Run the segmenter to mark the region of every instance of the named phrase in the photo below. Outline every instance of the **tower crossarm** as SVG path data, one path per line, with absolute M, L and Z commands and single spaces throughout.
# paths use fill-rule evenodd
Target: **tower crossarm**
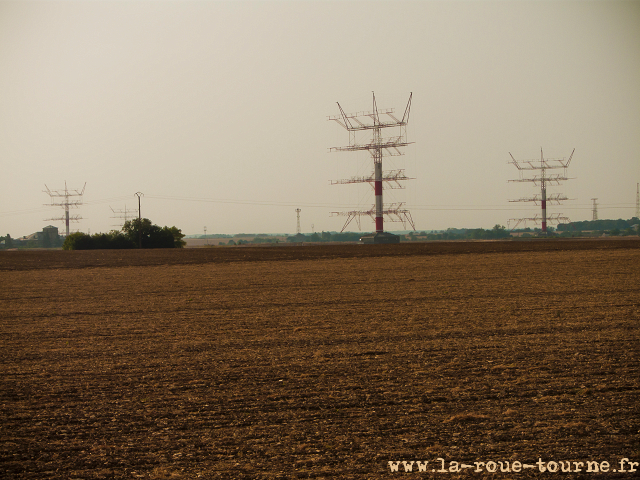
M 551 194 L 546 197 L 547 202 L 553 202 L 558 204 L 562 201 L 569 200 L 569 198 L 565 195 L 559 193 L 555 194 Z
M 373 177 L 357 176 L 352 177 L 347 179 L 333 180 L 329 181 L 331 185 L 345 184 L 364 183 L 369 183 L 374 181 Z
M 79 196 L 83 196 L 86 186 L 86 181 L 82 190 L 75 189 L 71 190 L 67 189 L 66 182 L 65 183 L 65 187 L 64 191 L 58 190 L 50 190 L 46 184 L 45 185 L 46 191 L 43 191 L 52 197 L 60 197 Z
M 542 221 L 542 217 L 537 214 L 532 217 L 520 218 L 515 218 L 509 219 L 508 224 L 509 226 L 513 221 L 517 222 L 515 226 L 511 230 L 515 229 L 520 223 L 524 223 L 526 225 L 527 222 L 532 222 L 536 225 Z M 551 214 L 546 217 L 546 223 L 555 223 L 557 224 L 561 222 L 570 223 L 571 221 L 569 218 L 560 213 Z
M 405 227 L 408 222 L 415 232 L 415 226 L 409 210 L 401 207 L 405 204 L 401 202 L 387 205 L 382 211 L 381 213 L 387 217 L 387 220 L 394 222 L 401 222 Z M 353 219 L 357 219 L 358 225 L 360 227 L 359 218 L 365 215 L 375 220 L 376 211 L 374 206 L 368 210 L 358 210 L 335 212 L 331 212 L 331 216 L 346 216 L 347 219 L 341 231 L 342 232 L 350 223 Z
M 331 216 L 373 216 L 375 213 L 375 209 L 371 208 L 373 209 L 365 210 L 355 210 L 349 211 L 331 212 Z
M 45 221 L 64 221 L 66 220 L 66 216 L 59 216 L 61 217 L 49 218 L 43 220 Z M 80 215 L 69 215 L 69 221 L 79 221 L 83 219 Z
M 519 170 L 533 170 L 561 169 L 568 168 L 563 164 L 554 164 L 550 163 L 552 160 L 545 159 L 543 163 L 544 167 L 541 167 L 540 162 L 536 160 L 513 161 L 508 163 L 514 164 Z M 534 162 L 538 162 L 537 166 Z
M 573 156 L 575 149 L 574 149 L 568 159 L 562 158 L 551 159 L 543 157 L 541 151 L 541 158 L 533 160 L 516 160 L 510 152 L 511 159 L 510 163 L 516 166 L 520 170 L 535 170 L 558 169 L 564 169 L 568 168 Z
M 392 121 L 381 121 L 375 125 L 368 122 L 369 118 L 373 119 L 375 115 L 374 113 L 366 113 L 362 115 L 348 115 L 346 114 L 338 116 L 329 116 L 327 120 L 335 121 L 345 129 L 351 131 L 357 131 L 372 130 L 378 128 L 385 128 L 406 126 L 406 122 L 398 120 L 392 115 L 393 109 L 382 113 L 392 118 Z
M 45 206 L 67 206 L 72 208 L 76 208 L 82 205 L 82 201 L 63 201 L 59 203 L 54 202 L 53 197 L 50 204 L 42 204 Z
M 540 201 L 540 195 L 537 194 L 532 197 L 524 197 L 517 199 L 509 200 L 509 202 L 536 202 Z
M 376 117 L 376 112 L 365 112 L 354 114 L 345 114 L 339 104 L 338 105 L 341 111 L 341 115 L 332 116 L 328 116 L 328 120 L 335 121 L 345 129 L 351 131 L 357 131 L 370 130 L 380 128 L 402 127 L 407 125 L 408 120 L 399 120 L 393 115 L 395 110 L 391 109 L 379 112 Z M 392 120 L 380 120 L 380 115 L 385 115 Z
M 400 189 L 404 187 L 398 182 L 402 181 L 415 179 L 406 176 L 403 169 L 399 169 L 397 170 L 385 171 L 382 176 L 381 180 L 386 183 L 387 183 L 390 188 Z M 355 176 L 348 179 L 335 180 L 330 182 L 331 185 L 361 183 L 368 183 L 373 184 L 375 181 L 375 176 L 373 173 L 369 176 Z
M 360 231 L 360 216 L 368 216 L 374 219 L 375 217 L 375 209 L 371 209 L 367 211 L 361 210 L 357 210 L 337 212 L 331 212 L 331 216 L 346 216 L 347 218 L 340 232 L 341 234 L 351 222 L 351 221 L 355 219 Z
M 384 139 L 382 142 L 378 143 L 356 144 L 342 147 L 332 147 L 328 150 L 333 151 L 358 151 L 367 150 L 367 151 L 383 149 L 387 150 L 390 149 L 396 149 L 399 147 L 403 147 L 415 143 L 400 140 L 396 137 L 394 138 Z
M 575 151 L 575 147 L 569 157 L 565 163 L 564 158 L 562 159 L 557 159 L 554 161 L 560 162 L 563 168 L 568 168 L 569 165 L 572 159 L 573 155 Z
M 386 209 L 383 209 L 382 214 L 389 216 L 388 220 L 394 222 L 400 222 L 403 224 L 403 228 L 406 228 L 407 221 L 415 232 L 415 225 L 413 221 L 409 210 L 402 208 L 404 204 L 403 202 L 390 204 Z
M 516 179 L 508 180 L 510 182 L 533 182 L 535 185 L 543 181 L 552 183 L 559 184 L 559 182 L 568 180 L 572 178 L 570 178 L 560 174 L 553 174 L 546 176 L 537 175 L 533 177 Z
M 547 218 L 547 222 L 554 223 L 558 224 L 558 223 L 562 222 L 566 223 L 570 223 L 571 222 L 570 218 L 565 216 L 561 213 L 558 213 L 554 214 L 550 214 Z
M 402 119 L 399 120 L 394 114 L 394 109 L 387 109 L 383 111 L 378 111 L 377 108 L 374 94 L 374 111 L 368 112 L 361 112 L 353 114 L 346 114 L 338 102 L 337 103 L 340 111 L 340 115 L 334 116 L 328 116 L 328 120 L 335 121 L 344 128 L 349 131 L 355 131 L 368 130 L 380 128 L 403 127 L 407 125 L 409 120 L 412 97 L 411 92 Z M 385 121 L 380 119 L 381 116 L 389 117 L 392 121 Z
M 517 199 L 509 200 L 509 202 L 535 202 L 537 206 L 537 204 L 542 201 L 541 194 L 536 194 L 532 197 L 524 197 Z M 564 195 L 559 193 L 557 194 L 551 194 L 546 197 L 546 201 L 550 203 L 555 203 L 559 204 L 560 202 L 566 200 L 570 200 Z
M 551 174 L 551 175 L 544 177 L 540 177 L 539 182 L 543 179 L 548 183 L 554 183 L 558 185 L 563 181 L 569 180 L 570 178 L 560 174 Z

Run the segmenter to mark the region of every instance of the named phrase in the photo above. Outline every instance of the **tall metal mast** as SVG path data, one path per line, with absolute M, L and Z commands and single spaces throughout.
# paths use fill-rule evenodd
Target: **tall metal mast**
M 76 208 L 82 204 L 81 196 L 83 196 L 86 184 L 83 187 L 82 191 L 76 190 L 70 190 L 68 189 L 65 181 L 64 191 L 51 191 L 45 184 L 46 192 L 50 197 L 51 201 L 50 206 L 62 206 L 65 210 L 65 216 L 52 218 L 45 220 L 58 221 L 65 221 L 66 229 L 66 236 L 69 236 L 70 230 L 70 221 L 78 221 L 82 218 L 78 215 L 70 216 L 70 208 Z M 71 197 L 80 197 L 80 200 L 72 200 Z M 53 199 L 60 198 L 58 202 Z
M 370 210 L 358 210 L 346 212 L 332 212 L 333 215 L 345 215 L 347 219 L 342 229 L 342 232 L 355 217 L 359 227 L 359 216 L 369 216 L 375 220 L 375 234 L 371 236 L 370 243 L 399 243 L 399 238 L 394 235 L 385 233 L 383 224 L 385 215 L 392 221 L 401 221 L 405 227 L 407 221 L 415 231 L 415 226 L 408 210 L 402 208 L 402 203 L 388 205 L 385 209 L 383 202 L 383 183 L 393 185 L 397 188 L 402 188 L 400 181 L 409 179 L 402 169 L 383 173 L 382 164 L 383 156 L 392 156 L 403 155 L 400 148 L 413 143 L 407 141 L 406 129 L 409 119 L 412 96 L 411 92 L 402 120 L 397 119 L 392 109 L 382 111 L 378 110 L 375 96 L 373 92 L 373 111 L 347 115 L 339 104 L 340 115 L 328 118 L 335 121 L 349 132 L 349 145 L 345 147 L 332 147 L 329 151 L 356 151 L 365 150 L 369 152 L 373 159 L 373 175 L 366 177 L 355 177 L 345 180 L 332 181 L 331 184 L 369 183 L 374 187 L 375 203 Z M 360 131 L 372 131 L 372 140 L 367 143 L 358 143 L 355 134 Z M 396 127 L 399 131 L 397 135 L 386 138 L 382 136 L 383 129 Z
M 132 219 L 134 219 L 137 214 L 138 210 L 134 209 L 127 209 L 126 204 L 124 210 L 120 209 L 115 211 L 111 206 L 110 208 L 115 215 L 110 218 L 122 219 L 125 221 L 123 222 L 112 226 L 116 226 L 122 228 L 124 223 Z
M 512 160 L 510 163 L 516 166 L 520 173 L 520 178 L 515 180 L 508 180 L 511 182 L 530 182 L 541 187 L 541 192 L 540 196 L 526 197 L 515 200 L 508 200 L 511 202 L 534 202 L 537 206 L 539 201 L 541 205 L 541 219 L 537 215 L 531 218 L 509 219 L 517 222 L 514 229 L 522 222 L 532 221 L 535 223 L 541 222 L 543 235 L 547 235 L 547 223 L 570 222 L 568 217 L 561 216 L 561 214 L 547 215 L 547 202 L 560 204 L 561 201 L 569 199 L 561 194 L 553 194 L 547 197 L 547 184 L 558 185 L 562 182 L 569 179 L 566 175 L 566 169 L 569 167 L 575 148 L 568 159 L 545 159 L 541 148 L 541 155 L 539 165 L 537 160 L 526 160 L 518 161 L 509 153 Z M 526 171 L 536 171 L 541 172 L 531 177 L 523 177 Z M 553 169 L 563 169 L 563 173 L 549 174 L 546 171 Z

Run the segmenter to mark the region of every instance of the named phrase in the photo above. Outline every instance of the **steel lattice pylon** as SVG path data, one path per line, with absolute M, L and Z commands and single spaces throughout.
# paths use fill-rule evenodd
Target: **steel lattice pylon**
M 373 185 L 375 196 L 375 203 L 370 210 L 357 210 L 346 212 L 332 212 L 332 215 L 342 215 L 348 217 L 341 231 L 345 229 L 354 218 L 360 227 L 360 216 L 370 216 L 375 222 L 376 234 L 384 234 L 383 221 L 385 216 L 391 221 L 401 221 L 405 227 L 408 222 L 415 231 L 415 226 L 408 210 L 402 208 L 402 203 L 392 204 L 385 207 L 383 203 L 383 183 L 391 188 L 403 188 L 399 181 L 409 180 L 402 169 L 383 172 L 382 167 L 382 160 L 384 156 L 394 156 L 403 155 L 401 148 L 414 142 L 407 142 L 406 128 L 409 118 L 412 97 L 411 93 L 402 119 L 396 118 L 392 109 L 381 111 L 377 109 L 375 94 L 373 92 L 373 111 L 356 114 L 346 114 L 338 102 L 340 115 L 328 118 L 336 122 L 349 132 L 349 145 L 344 147 L 332 147 L 329 151 L 368 151 L 373 158 L 374 170 L 369 177 L 353 177 L 343 180 L 332 181 L 331 184 L 369 183 Z M 372 131 L 371 141 L 367 143 L 358 143 L 356 133 L 362 131 Z M 382 131 L 388 128 L 398 128 L 398 134 L 390 137 L 382 137 Z
M 515 200 L 508 200 L 511 202 L 534 202 L 537 206 L 540 201 L 542 213 L 541 217 L 536 216 L 527 218 L 509 219 L 509 225 L 514 220 L 516 223 L 512 230 L 516 228 L 520 223 L 530 221 L 536 223 L 541 222 L 543 236 L 547 234 L 547 223 L 571 222 L 569 219 L 561 214 L 547 215 L 547 202 L 560 204 L 561 201 L 569 199 L 561 194 L 554 194 L 547 196 L 547 184 L 552 184 L 559 185 L 561 181 L 565 181 L 569 179 L 566 175 L 566 171 L 573 157 L 574 149 L 568 159 L 545 159 L 541 148 L 541 155 L 540 160 L 528 160 L 518 161 L 509 153 L 512 160 L 510 163 L 516 166 L 520 173 L 520 178 L 515 180 L 509 180 L 509 182 L 530 182 L 541 187 L 541 195 L 536 194 L 532 197 L 526 197 Z M 539 171 L 540 173 L 531 177 L 524 177 L 525 171 Z M 553 169 L 563 169 L 563 173 L 549 174 L 546 171 Z
M 82 204 L 82 200 L 71 200 L 71 197 L 78 197 L 82 198 L 86 185 L 86 181 L 82 191 L 76 190 L 71 191 L 68 189 L 65 180 L 65 186 L 63 191 L 52 191 L 45 184 L 46 190 L 45 192 L 50 196 L 51 200 L 50 206 L 62 206 L 65 210 L 65 216 L 52 218 L 45 220 L 58 221 L 65 221 L 66 229 L 66 235 L 68 238 L 70 231 L 70 221 L 78 221 L 83 218 L 78 215 L 70 215 L 69 208 L 77 208 Z M 59 202 L 54 201 L 54 198 L 62 198 Z

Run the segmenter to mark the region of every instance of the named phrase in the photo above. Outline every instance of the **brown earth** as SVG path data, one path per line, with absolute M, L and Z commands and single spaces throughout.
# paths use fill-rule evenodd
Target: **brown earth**
M 446 242 L 429 244 L 249 247 L 145 251 L 24 251 L 0 253 L 0 477 L 13 479 L 126 478 L 178 479 L 213 478 L 563 478 L 637 478 L 640 470 L 619 472 L 621 458 L 640 463 L 640 240 L 573 240 L 516 242 Z M 477 472 L 474 462 L 536 465 L 519 472 Z M 429 461 L 426 473 L 414 473 L 392 472 L 388 461 Z M 571 462 L 572 473 L 539 473 L 537 459 Z M 587 473 L 586 461 L 609 462 L 608 473 Z M 440 472 L 440 457 L 447 467 L 474 465 L 457 474 Z

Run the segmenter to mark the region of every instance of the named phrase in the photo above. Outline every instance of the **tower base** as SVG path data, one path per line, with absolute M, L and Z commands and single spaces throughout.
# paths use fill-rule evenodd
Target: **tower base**
M 395 244 L 400 243 L 400 236 L 396 235 L 386 232 L 377 232 L 369 234 L 363 236 L 359 239 L 360 243 L 365 244 Z

